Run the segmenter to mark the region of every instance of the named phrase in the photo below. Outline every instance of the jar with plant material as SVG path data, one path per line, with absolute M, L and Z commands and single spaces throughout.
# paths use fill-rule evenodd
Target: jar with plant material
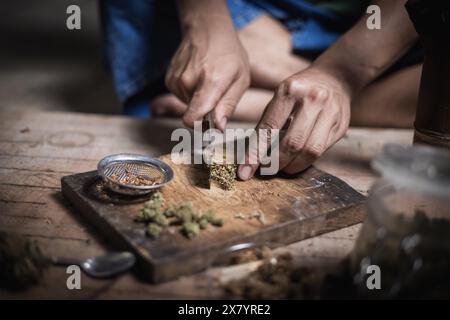
M 395 145 L 387 145 L 382 154 L 376 157 L 372 165 L 382 176 L 371 189 L 367 204 L 368 213 L 355 247 L 348 262 L 351 277 L 354 287 L 354 294 L 360 297 L 387 298 L 450 298 L 450 154 L 447 150 L 423 146 L 406 147 Z M 372 276 L 379 270 L 379 288 L 373 286 L 377 280 Z

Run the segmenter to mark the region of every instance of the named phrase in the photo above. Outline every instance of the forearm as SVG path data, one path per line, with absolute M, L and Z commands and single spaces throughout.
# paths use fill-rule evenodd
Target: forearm
M 210 26 L 221 26 L 225 31 L 230 28 L 234 28 L 226 2 L 226 0 L 177 0 L 176 2 L 181 25 L 183 32 L 185 32 L 193 28 L 205 28 L 205 25 Z
M 371 82 L 397 61 L 414 43 L 417 37 L 416 33 L 412 24 L 404 7 L 406 0 L 379 0 L 372 2 L 381 8 L 381 18 L 382 26 L 380 30 L 369 30 L 366 25 L 366 20 L 368 16 L 364 15 L 357 24 L 337 41 L 333 46 L 317 59 L 314 65 L 319 68 L 323 69 L 339 78 L 346 87 L 352 96 L 354 95 Z

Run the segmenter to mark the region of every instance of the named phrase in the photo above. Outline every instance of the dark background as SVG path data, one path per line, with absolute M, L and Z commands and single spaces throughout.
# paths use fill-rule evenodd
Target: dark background
M 120 113 L 120 106 L 115 95 L 110 77 L 103 56 L 101 31 L 98 0 L 1 0 L 0 5 L 0 108 L 19 110 L 41 110 L 110 113 Z M 81 11 L 81 30 L 67 30 L 66 25 L 66 8 L 72 4 L 80 5 Z

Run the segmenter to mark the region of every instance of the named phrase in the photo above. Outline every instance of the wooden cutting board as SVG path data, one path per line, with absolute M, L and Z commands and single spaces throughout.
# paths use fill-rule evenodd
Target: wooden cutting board
M 210 266 L 215 259 L 231 245 L 247 242 L 262 244 L 266 242 L 284 244 L 290 243 L 355 224 L 363 220 L 363 204 L 365 197 L 338 178 L 312 167 L 305 172 L 294 177 L 280 176 L 269 178 L 254 178 L 248 182 L 237 181 L 235 190 L 229 191 L 215 189 L 211 190 L 207 187 L 207 170 L 201 166 L 177 165 L 172 163 L 168 155 L 160 158 L 173 168 L 175 174 L 172 182 L 161 189 L 167 204 L 191 201 L 196 208 L 203 211 L 212 207 L 225 222 L 222 228 L 209 227 L 193 239 L 188 239 L 176 230 L 171 230 L 164 233 L 157 239 L 151 239 L 145 235 L 145 226 L 133 221 L 148 197 L 133 198 L 106 193 L 99 193 L 97 186 L 101 181 L 96 171 L 77 174 L 62 178 L 62 193 L 79 209 L 79 213 L 83 215 L 111 240 L 118 249 L 131 250 L 137 255 L 140 270 L 151 282 L 160 282 L 172 279 L 178 276 L 197 272 Z M 248 214 L 256 210 L 263 212 L 265 219 L 264 224 L 258 219 L 242 220 L 234 216 L 239 213 Z

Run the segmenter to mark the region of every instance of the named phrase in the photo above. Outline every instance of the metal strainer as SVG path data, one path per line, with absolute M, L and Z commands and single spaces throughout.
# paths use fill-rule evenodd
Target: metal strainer
M 173 178 L 174 173 L 170 166 L 158 159 L 135 154 L 117 154 L 104 157 L 98 164 L 98 172 L 105 182 L 108 187 L 113 191 L 121 194 L 130 195 L 141 195 L 149 193 L 161 187 L 170 182 Z

